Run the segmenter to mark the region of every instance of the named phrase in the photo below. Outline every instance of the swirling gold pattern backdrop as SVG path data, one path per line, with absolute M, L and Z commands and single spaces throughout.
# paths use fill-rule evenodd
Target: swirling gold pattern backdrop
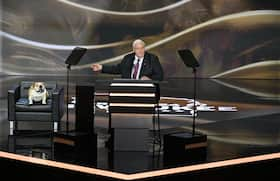
M 171 77 L 192 77 L 192 72 L 185 67 L 177 54 L 177 50 L 185 48 L 191 49 L 201 65 L 198 71 L 198 76 L 208 78 L 239 78 L 274 79 L 279 79 L 280 41 L 280 2 L 275 0 L 263 1 L 246 0 L 242 1 L 220 0 L 166 0 L 158 1 L 138 0 L 134 1 L 124 0 L 53 0 L 49 1 L 39 0 L 20 1 L 16 0 L 1 0 L 1 25 L 0 34 L 2 46 L 1 74 L 24 75 L 34 75 L 65 74 L 65 66 L 64 62 L 74 47 L 81 46 L 88 48 L 88 52 L 77 66 L 73 68 L 73 72 L 80 75 L 91 75 L 90 64 L 97 62 L 104 64 L 111 64 L 118 63 L 124 55 L 131 51 L 131 42 L 137 38 L 143 38 L 147 43 L 147 50 L 158 55 L 163 66 L 166 78 Z M 97 75 L 101 77 L 106 75 Z

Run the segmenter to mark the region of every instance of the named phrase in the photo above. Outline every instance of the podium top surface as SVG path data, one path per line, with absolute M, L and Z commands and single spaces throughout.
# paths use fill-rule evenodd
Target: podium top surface
M 160 81 L 150 80 L 143 80 L 129 79 L 118 78 L 116 79 L 111 80 L 111 83 L 149 83 L 158 84 L 159 82 Z

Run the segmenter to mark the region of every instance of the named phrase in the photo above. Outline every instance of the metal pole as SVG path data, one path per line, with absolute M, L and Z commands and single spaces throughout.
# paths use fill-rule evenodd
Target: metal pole
M 67 93 L 66 98 L 67 96 L 66 100 L 67 99 L 66 103 L 67 102 L 66 117 L 66 131 L 68 134 L 69 128 L 69 106 L 68 108 L 69 104 L 69 72 L 71 68 L 70 65 L 67 65 L 67 82 L 66 95 Z
M 194 110 L 193 114 L 193 118 L 192 129 L 192 134 L 194 137 L 195 133 L 195 119 L 197 110 L 196 107 L 196 70 L 197 69 L 193 68 L 194 78 L 194 82 L 193 87 L 194 85 L 193 90 L 193 102 L 194 100 L 193 105 L 193 112 Z

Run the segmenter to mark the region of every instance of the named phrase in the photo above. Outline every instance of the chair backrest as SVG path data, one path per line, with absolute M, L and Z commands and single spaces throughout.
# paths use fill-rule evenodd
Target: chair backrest
M 21 81 L 20 84 L 20 97 L 28 97 L 28 91 L 31 85 L 35 82 L 37 81 Z M 44 81 L 45 86 L 49 94 L 49 96 L 51 96 L 53 92 L 57 87 L 57 83 L 54 81 Z M 41 80 L 40 82 L 42 82 Z

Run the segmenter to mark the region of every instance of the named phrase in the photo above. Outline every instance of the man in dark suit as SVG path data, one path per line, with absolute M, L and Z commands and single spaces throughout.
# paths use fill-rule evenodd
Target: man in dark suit
M 91 67 L 93 71 L 98 72 L 96 71 L 101 71 L 102 73 L 117 74 L 121 74 L 122 79 L 123 78 L 134 79 L 149 80 L 153 80 L 162 81 L 163 79 L 163 70 L 157 56 L 153 54 L 149 53 L 145 51 L 145 45 L 144 41 L 138 39 L 133 42 L 132 48 L 133 46 L 133 53 L 126 55 L 120 63 L 116 65 L 109 65 L 93 64 Z

